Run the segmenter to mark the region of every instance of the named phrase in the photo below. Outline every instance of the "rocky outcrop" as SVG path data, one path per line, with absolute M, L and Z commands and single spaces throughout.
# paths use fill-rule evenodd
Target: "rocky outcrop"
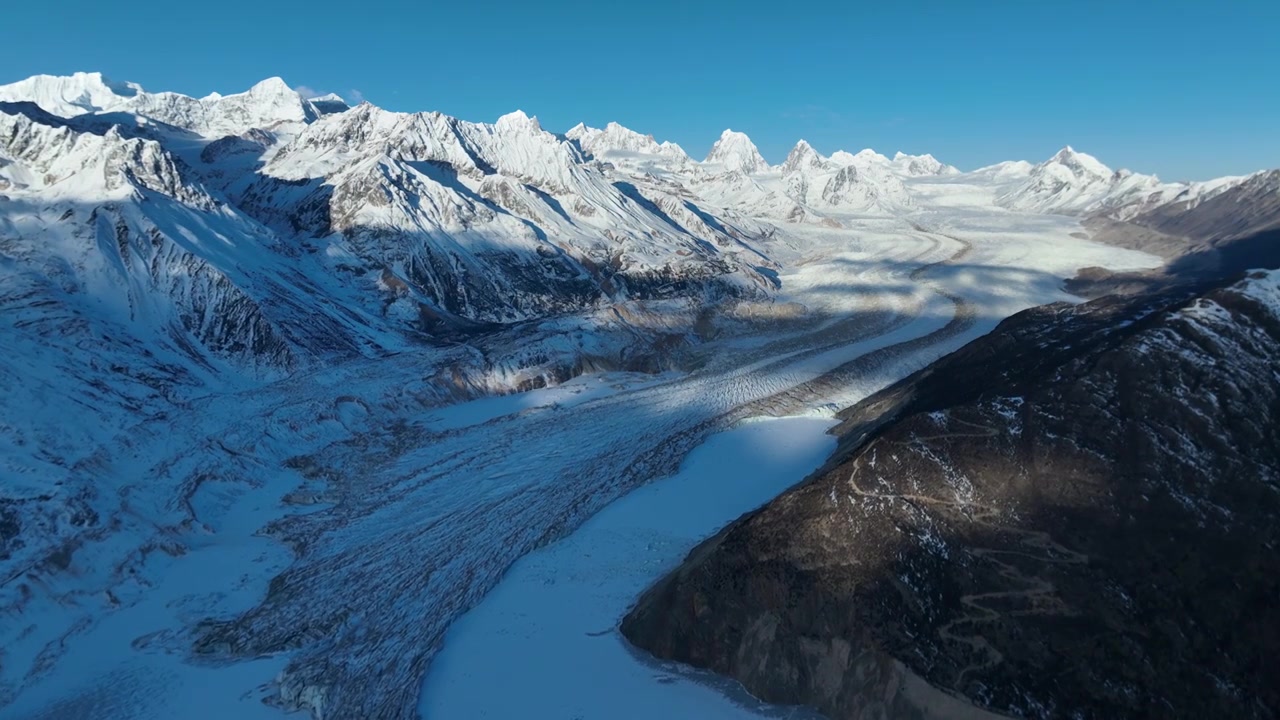
M 1280 535 L 1280 374 L 1280 273 L 1259 273 L 1224 289 L 1104 299 L 1080 306 L 1051 305 L 1014 316 L 989 335 L 844 412 L 838 452 L 812 479 L 735 523 L 692 553 L 683 566 L 648 592 L 623 622 L 624 635 L 649 652 L 734 676 L 764 700 L 812 705 L 832 718 L 949 717 L 990 713 L 1024 717 L 1274 717 L 1280 707 L 1269 660 L 1280 645 L 1280 562 L 1273 551 Z

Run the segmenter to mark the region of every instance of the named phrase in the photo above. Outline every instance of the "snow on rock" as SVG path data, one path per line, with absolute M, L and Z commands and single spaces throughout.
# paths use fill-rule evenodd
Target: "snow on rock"
M 100 134 L 79 129 L 59 119 L 0 106 L 0 155 L 10 158 L 9 169 L 28 181 L 10 184 L 1 209 L 7 254 L 43 270 L 59 266 L 58 275 L 84 292 L 73 299 L 144 336 L 153 336 L 199 362 L 208 364 L 210 355 L 236 358 L 249 366 L 282 369 L 301 357 L 359 345 L 353 336 L 369 335 L 363 321 L 341 320 L 312 308 L 315 288 L 285 267 L 289 251 L 255 222 L 211 194 L 192 175 L 191 169 L 153 140 L 124 136 L 115 126 Z
M 350 109 L 350 105 L 340 96 L 335 93 L 329 93 L 323 95 L 307 98 L 311 105 L 321 114 L 330 114 L 338 112 L 343 112 Z
M 591 128 L 580 124 L 566 133 L 566 137 L 577 142 L 588 155 L 604 161 L 639 164 L 647 161 L 669 170 L 687 169 L 692 160 L 679 145 L 668 141 L 658 143 L 652 135 L 644 135 L 611 121 L 604 129 Z
M 1241 294 L 1249 297 L 1270 310 L 1271 315 L 1280 320 L 1280 270 L 1274 270 L 1264 271 L 1260 270 L 1249 273 L 1248 277 L 1239 284 L 1238 289 Z
M 1051 212 L 1074 214 L 1099 211 L 1127 204 L 1160 189 L 1163 185 L 1155 176 L 1137 174 L 1127 170 L 1113 171 L 1094 157 L 1067 146 L 1048 160 L 1030 169 L 1025 179 L 998 198 L 997 203 L 1012 209 L 1042 213 Z
M 245 185 L 231 190 L 250 213 L 279 231 L 326 237 L 336 231 L 370 269 L 388 269 L 435 313 L 488 322 L 506 322 L 593 305 L 612 297 L 645 296 L 664 288 L 694 292 L 754 293 L 763 279 L 734 257 L 744 249 L 721 232 L 692 234 L 689 225 L 707 227 L 703 220 L 676 220 L 690 211 L 661 192 L 607 176 L 589 162 L 579 142 L 597 137 L 583 129 L 572 139 L 544 131 L 536 120 L 516 111 L 491 124 L 469 123 L 436 113 L 392 113 L 364 104 L 348 112 L 319 119 L 278 151 Z M 644 146 L 619 125 L 607 136 L 623 146 Z
M 892 161 L 893 167 L 901 174 L 912 177 L 940 176 L 955 175 L 961 173 L 956 167 L 939 162 L 932 154 L 910 155 L 897 151 Z
M 806 176 L 803 184 L 792 181 L 792 185 L 805 192 L 797 199 L 821 211 L 882 214 L 898 214 L 915 204 L 912 195 L 887 157 L 867 148 L 855 155 L 842 150 L 833 153 L 829 160 L 820 164 L 809 163 L 796 171 Z
M 797 144 L 790 152 L 781 167 L 783 173 L 795 173 L 807 170 L 826 170 L 829 164 L 809 143 L 802 139 Z
M 0 100 L 15 102 L 28 101 L 57 116 L 72 117 L 89 113 L 131 113 L 206 136 L 236 135 L 253 128 L 267 128 L 284 124 L 301 125 L 340 108 L 328 100 L 324 111 L 292 89 L 280 77 L 268 78 L 243 93 L 228 95 L 213 94 L 199 99 L 172 92 L 148 93 L 135 83 L 114 83 L 99 73 L 77 73 L 67 77 L 39 76 L 0 87 Z
M 747 134 L 726 129 L 712 147 L 704 160 L 704 164 L 719 166 L 731 172 L 736 171 L 748 174 L 768 171 L 769 166 Z
M 1008 182 L 1025 180 L 1032 172 L 1035 167 L 1031 162 L 1019 160 L 1017 161 L 1005 161 L 974 170 L 969 174 L 975 177 L 985 179 L 993 182 Z
M 15 102 L 32 102 L 48 112 L 61 117 L 69 117 L 85 113 L 106 111 L 115 108 L 142 93 L 142 88 L 138 84 L 113 82 L 100 73 L 77 72 L 69 76 L 38 75 L 7 85 L 0 85 L 0 101 Z

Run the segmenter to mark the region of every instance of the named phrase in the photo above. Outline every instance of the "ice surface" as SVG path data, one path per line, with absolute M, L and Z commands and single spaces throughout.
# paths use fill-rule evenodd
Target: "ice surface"
M 605 507 L 570 536 L 519 559 L 480 604 L 454 623 L 423 687 L 422 717 L 443 720 L 467 718 L 570 718 L 612 720 L 667 718 L 720 719 L 793 716 L 790 708 L 775 708 L 755 702 L 742 691 L 726 695 L 726 684 L 680 668 L 644 662 L 616 630 L 621 618 L 649 584 L 676 566 L 694 545 L 743 513 L 768 501 L 820 466 L 836 443 L 825 431 L 835 422 L 819 418 L 782 418 L 748 423 L 713 436 L 689 455 L 677 474 L 639 489 Z

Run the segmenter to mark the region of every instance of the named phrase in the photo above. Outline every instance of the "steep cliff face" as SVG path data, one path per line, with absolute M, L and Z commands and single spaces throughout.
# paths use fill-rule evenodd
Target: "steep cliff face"
M 1105 299 L 1077 307 L 1045 306 L 1013 317 L 990 335 L 846 411 L 837 454 L 811 480 L 733 525 L 695 551 L 680 569 L 646 594 L 622 626 L 631 641 L 650 652 L 735 676 L 763 699 L 811 704 L 832 718 L 960 716 L 960 709 L 1032 717 L 1272 717 L 1280 708 L 1268 657 L 1280 643 L 1280 562 L 1273 551 L 1280 537 L 1280 309 L 1280 273 L 1258 273 L 1232 286 L 1195 295 Z

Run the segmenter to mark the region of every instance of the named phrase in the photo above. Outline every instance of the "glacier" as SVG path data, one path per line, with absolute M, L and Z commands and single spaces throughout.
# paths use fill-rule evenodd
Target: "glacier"
M 567 537 L 612 502 L 677 471 L 695 447 L 752 419 L 812 414 L 862 398 L 979 335 L 1019 309 L 1070 297 L 1061 284 L 1085 266 L 1135 271 L 1160 265 L 1159 257 L 1092 241 L 1082 219 L 1093 213 L 1124 220 L 1174 205 L 1205 202 L 1260 177 L 1177 184 L 1110 168 L 1068 147 L 1045 163 L 1012 162 L 964 173 L 929 156 L 837 151 L 826 157 L 802 141 L 781 165 L 771 166 L 745 134 L 726 131 L 705 160 L 617 124 L 555 133 L 518 110 L 489 124 L 303 96 L 275 77 L 242 93 L 193 98 L 83 73 L 0 85 L 0 373 L 0 609 L 0 706 L 6 717 L 272 717 L 300 709 L 319 717 L 416 717 L 423 685 L 454 621 L 479 604 L 521 557 Z M 688 541 L 716 531 L 715 513 Z

